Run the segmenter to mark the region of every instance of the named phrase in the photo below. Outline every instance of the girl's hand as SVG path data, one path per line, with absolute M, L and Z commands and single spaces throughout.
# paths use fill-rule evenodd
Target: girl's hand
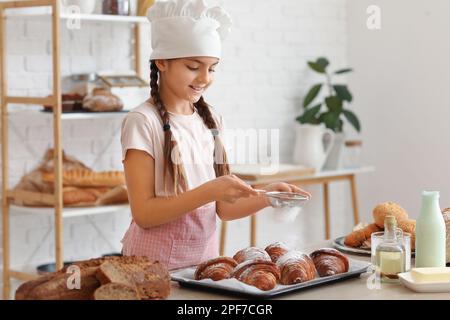
M 227 176 L 222 176 L 206 183 L 209 185 L 211 194 L 214 201 L 222 201 L 230 203 L 234 203 L 240 198 L 260 195 L 253 188 L 240 179 L 234 175 L 225 175 Z
M 308 192 L 294 185 L 289 184 L 282 182 L 277 182 L 279 183 L 274 183 L 267 185 L 261 189 L 268 191 L 272 191 L 289 192 L 298 193 L 307 196 L 310 200 L 311 196 L 312 195 Z

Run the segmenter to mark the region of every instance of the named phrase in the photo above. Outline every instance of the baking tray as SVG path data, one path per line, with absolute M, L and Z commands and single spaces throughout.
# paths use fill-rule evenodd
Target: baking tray
M 370 256 L 371 256 L 371 248 L 364 248 L 352 247 L 345 245 L 344 240 L 345 242 L 345 237 L 343 236 L 344 237 L 339 237 L 333 240 L 333 247 L 342 252 L 359 255 Z M 415 253 L 413 250 L 411 253 L 411 257 L 415 257 Z
M 332 283 L 358 277 L 363 273 L 365 273 L 370 265 L 370 263 L 365 262 L 352 259 L 348 259 L 350 263 L 348 272 L 341 274 L 325 277 L 318 277 L 315 279 L 302 283 L 291 285 L 282 285 L 278 284 L 274 289 L 267 291 L 263 291 L 255 287 L 246 284 L 235 279 L 229 279 L 218 281 L 213 281 L 209 279 L 198 281 L 194 279 L 195 267 L 186 268 L 172 272 L 171 277 L 173 281 L 177 281 L 181 286 L 191 288 L 209 291 L 221 293 L 226 293 L 245 297 L 261 299 L 271 298 L 282 295 Z

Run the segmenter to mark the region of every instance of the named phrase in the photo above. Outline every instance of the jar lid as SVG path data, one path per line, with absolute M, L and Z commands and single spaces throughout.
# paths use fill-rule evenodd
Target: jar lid
M 75 74 L 70 76 L 71 80 L 76 81 L 95 81 L 97 78 L 97 74 L 95 73 L 87 73 L 85 74 Z

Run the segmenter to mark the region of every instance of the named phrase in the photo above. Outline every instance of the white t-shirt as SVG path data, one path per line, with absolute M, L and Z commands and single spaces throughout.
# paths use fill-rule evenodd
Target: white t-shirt
M 196 109 L 192 115 L 180 115 L 169 112 L 170 123 L 172 134 L 176 141 L 181 153 L 182 160 L 185 170 L 187 190 L 195 188 L 202 184 L 216 178 L 213 165 L 214 149 L 214 140 L 211 131 L 207 128 Z M 163 123 L 155 106 L 148 102 L 146 102 L 131 110 L 122 122 L 121 134 L 122 154 L 122 163 L 125 159 L 126 153 L 129 149 L 135 149 L 147 152 L 155 161 L 155 196 L 168 196 L 173 195 L 173 183 L 167 172 L 167 194 L 164 185 L 164 163 L 163 154 L 164 138 Z M 220 135 L 223 136 L 223 119 L 212 110 L 211 111 L 218 127 Z

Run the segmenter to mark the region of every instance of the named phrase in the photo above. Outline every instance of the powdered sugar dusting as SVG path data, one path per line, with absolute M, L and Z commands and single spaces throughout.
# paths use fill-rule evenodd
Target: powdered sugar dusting
M 241 252 L 243 256 L 245 261 L 248 260 L 253 261 L 258 259 L 261 260 L 271 261 L 271 259 L 268 253 L 264 250 L 260 248 L 256 247 L 248 247 L 239 252 Z
M 306 262 L 306 257 L 308 257 L 306 254 L 300 251 L 296 251 L 294 250 L 288 252 L 279 258 L 276 263 L 278 267 L 280 267 L 285 264 L 288 263 L 300 260 L 305 260 Z
M 273 243 L 267 246 L 266 249 L 267 250 L 274 248 L 279 248 L 287 250 L 290 250 L 289 246 L 286 243 L 278 241 L 278 242 Z

